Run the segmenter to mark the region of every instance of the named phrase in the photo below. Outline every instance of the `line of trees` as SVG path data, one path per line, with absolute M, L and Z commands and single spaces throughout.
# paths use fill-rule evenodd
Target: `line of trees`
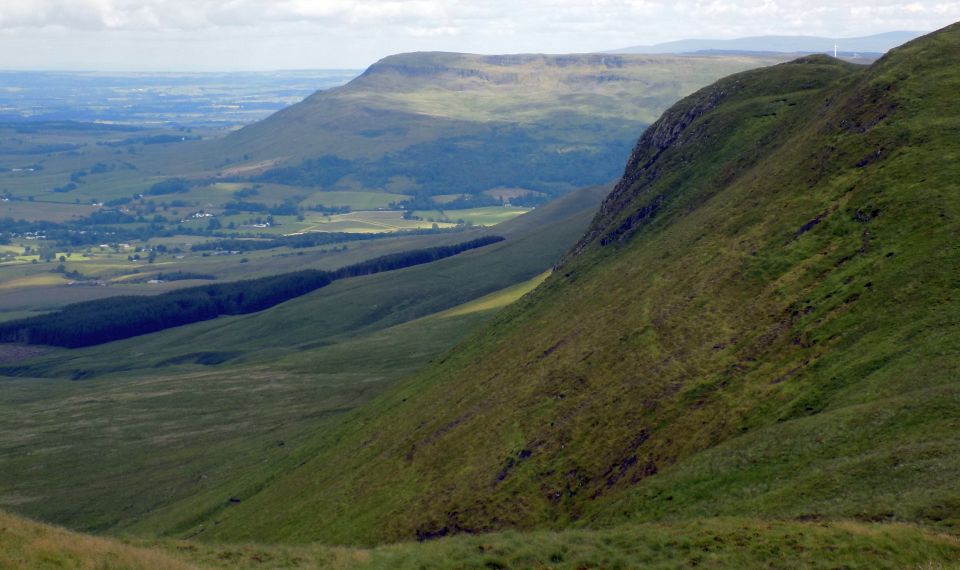
M 340 268 L 330 273 L 332 280 L 361 276 L 428 263 L 458 254 L 462 252 L 499 242 L 505 239 L 500 236 L 483 236 L 473 240 L 452 245 L 415 250 L 386 255 Z
M 190 189 L 190 184 L 188 180 L 181 178 L 170 178 L 153 184 L 147 191 L 146 194 L 154 196 L 179 193 L 187 193 Z
M 458 244 L 391 254 L 362 262 L 333 271 L 307 270 L 256 279 L 187 288 L 151 297 L 122 296 L 68 305 L 58 312 L 0 324 L 0 342 L 15 342 L 52 345 L 73 348 L 96 345 L 215 318 L 221 315 L 238 315 L 260 311 L 326 286 L 335 280 L 393 270 L 431 262 L 504 240 L 499 236 L 486 236 Z

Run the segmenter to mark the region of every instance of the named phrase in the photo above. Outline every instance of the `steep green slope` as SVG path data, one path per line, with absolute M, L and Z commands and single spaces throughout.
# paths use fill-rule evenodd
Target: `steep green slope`
M 585 237 L 547 282 L 429 369 L 364 409 L 304 450 L 304 465 L 291 469 L 251 499 L 197 527 L 203 537 L 364 543 L 519 527 L 613 524 L 627 519 L 656 520 L 718 515 L 915 521 L 955 528 L 960 522 L 960 425 L 958 270 L 960 202 L 960 24 L 896 49 L 866 70 L 818 56 L 729 77 L 676 104 L 639 140 L 622 181 L 608 198 Z

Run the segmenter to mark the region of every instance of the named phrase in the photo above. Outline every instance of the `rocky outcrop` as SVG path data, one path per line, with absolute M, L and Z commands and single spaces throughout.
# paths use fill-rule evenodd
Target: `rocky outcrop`
M 642 134 L 627 163 L 624 175 L 602 204 L 590 228 L 581 240 L 572 250 L 572 255 L 579 255 L 587 246 L 598 240 L 602 246 L 627 237 L 638 224 L 653 218 L 669 196 L 660 194 L 644 200 L 642 195 L 659 174 L 658 161 L 666 150 L 683 146 L 690 134 L 689 128 L 701 117 L 741 88 L 742 84 L 738 78 L 732 78 L 703 89 L 676 104 Z M 624 216 L 628 208 L 634 209 Z

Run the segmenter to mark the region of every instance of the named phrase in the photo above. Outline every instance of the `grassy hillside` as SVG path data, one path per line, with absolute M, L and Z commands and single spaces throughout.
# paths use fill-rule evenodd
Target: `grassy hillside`
M 386 57 L 346 86 L 321 92 L 265 120 L 197 150 L 193 156 L 231 157 L 231 166 L 220 170 L 222 176 L 264 176 L 270 181 L 352 190 L 371 188 L 416 195 L 477 194 L 503 186 L 556 195 L 576 187 L 606 182 L 618 176 L 636 134 L 678 98 L 729 73 L 782 61 L 783 57 L 745 56 L 701 57 L 593 55 L 546 56 L 542 55 L 481 56 L 449 53 L 413 53 Z
M 112 540 L 77 534 L 66 530 L 29 521 L 0 512 L 0 568 L 30 569 L 109 570 L 187 570 L 194 567 L 162 551 L 134 547 Z
M 866 70 L 821 56 L 727 77 L 676 104 L 642 136 L 615 191 L 608 197 L 583 240 L 544 284 L 423 372 L 306 445 L 303 465 L 289 467 L 258 494 L 194 527 L 205 538 L 370 543 L 508 528 L 602 526 L 631 521 L 686 521 L 713 515 L 806 520 L 908 521 L 955 530 L 960 524 L 957 367 L 960 314 L 957 307 L 960 156 L 960 24 L 896 49 Z
M 524 216 L 477 234 L 497 231 L 508 239 L 478 254 L 339 283 L 256 314 L 222 318 L 85 349 L 51 351 L 37 355 L 12 355 L 0 374 L 0 507 L 82 530 L 108 531 L 169 532 L 191 526 L 199 513 L 209 513 L 232 505 L 231 498 L 246 498 L 281 466 L 300 461 L 297 449 L 313 433 L 330 430 L 346 412 L 369 401 L 446 350 L 512 300 L 533 287 L 539 277 L 581 235 L 608 188 L 595 188 L 569 194 Z M 455 236 L 419 236 L 408 240 L 461 239 Z
M 248 145 L 255 154 L 275 160 L 334 153 L 345 158 L 367 157 L 441 136 L 453 136 L 463 129 L 489 122 L 548 125 L 556 132 L 610 119 L 625 125 L 626 130 L 651 122 L 679 97 L 729 73 L 782 61 L 774 57 L 733 56 L 727 57 L 628 56 L 599 54 L 557 56 L 535 55 L 485 56 L 439 52 L 400 54 L 383 59 L 345 87 L 320 92 L 262 122 L 247 127 L 224 141 L 228 145 Z M 596 142 L 610 133 L 594 132 L 590 138 Z M 319 126 L 330 129 L 331 133 L 317 133 Z M 425 117 L 448 121 L 424 122 Z
M 5 509 L 85 531 L 155 533 L 179 530 L 201 513 L 233 506 L 231 498 L 244 499 L 280 466 L 296 459 L 296 450 L 316 431 L 328 431 L 346 412 L 361 405 L 413 373 L 491 317 L 499 307 L 495 303 L 478 311 L 467 310 L 446 318 L 427 317 L 366 334 L 361 334 L 234 365 L 229 361 L 219 364 L 210 356 L 199 365 L 188 347 L 181 348 L 181 360 L 158 366 L 121 351 L 106 367 L 134 369 L 75 381 L 62 378 L 0 377 L 0 458 L 0 505 Z M 109 359 L 109 345 L 97 353 Z

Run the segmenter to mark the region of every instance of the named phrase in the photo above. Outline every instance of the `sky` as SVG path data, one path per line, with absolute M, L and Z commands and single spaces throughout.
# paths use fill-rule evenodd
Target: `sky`
M 730 38 L 759 35 L 816 35 L 836 38 L 860 36 L 895 30 L 930 31 L 960 20 L 960 0 L 907 1 L 887 0 L 485 0 L 0 0 L 0 69 L 143 71 L 220 71 L 335 68 L 360 69 L 385 56 L 399 52 L 439 50 L 479 53 L 569 53 L 599 51 L 690 38 Z

